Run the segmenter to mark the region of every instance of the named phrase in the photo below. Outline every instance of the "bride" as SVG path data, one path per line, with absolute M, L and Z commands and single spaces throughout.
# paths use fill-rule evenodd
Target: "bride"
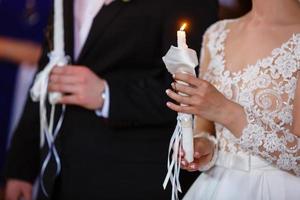
M 300 74 L 300 4 L 298 0 L 252 0 L 253 8 L 248 14 L 238 19 L 220 21 L 210 27 L 204 36 L 199 79 L 189 75 L 177 73 L 174 77 L 176 81 L 172 84 L 173 90 L 167 90 L 167 95 L 179 104 L 168 102 L 167 106 L 172 110 L 195 115 L 195 133 L 194 137 L 195 159 L 191 164 L 184 159 L 181 164 L 183 168 L 189 171 L 204 170 L 185 196 L 184 200 L 292 200 L 300 199 Z M 189 86 L 178 83 L 178 81 L 187 82 Z M 180 97 L 179 92 L 189 95 Z

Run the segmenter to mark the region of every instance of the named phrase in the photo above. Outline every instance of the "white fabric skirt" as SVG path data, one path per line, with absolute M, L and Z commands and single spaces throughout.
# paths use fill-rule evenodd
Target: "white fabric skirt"
M 244 154 L 240 155 L 222 152 L 220 152 L 217 161 L 216 166 L 206 172 L 201 174 L 186 194 L 183 200 L 300 200 L 300 178 L 278 169 L 268 163 L 261 158 Z

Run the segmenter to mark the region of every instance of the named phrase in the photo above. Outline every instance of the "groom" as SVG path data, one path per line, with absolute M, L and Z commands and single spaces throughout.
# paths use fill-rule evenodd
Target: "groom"
M 206 28 L 217 19 L 217 2 L 210 0 L 163 0 L 126 0 L 104 1 L 64 0 L 66 53 L 70 55 L 72 64 L 62 68 L 55 68 L 51 73 L 49 85 L 49 90 L 65 93 L 59 103 L 68 104 L 63 125 L 56 143 L 62 163 L 62 169 L 59 176 L 55 177 L 55 167 L 50 163 L 43 178 L 47 191 L 50 195 L 49 199 L 62 200 L 97 200 L 117 200 L 121 199 L 140 200 L 163 200 L 169 198 L 171 192 L 162 190 L 162 184 L 166 171 L 166 165 L 168 142 L 175 126 L 176 114 L 165 108 L 166 101 L 164 92 L 171 82 L 171 78 L 166 71 L 161 59 L 171 44 L 176 44 L 176 32 L 180 20 L 186 19 L 190 22 L 192 30 L 188 36 L 189 44 L 193 49 L 200 49 L 201 36 Z M 7 199 L 16 200 L 22 196 L 26 200 L 31 198 L 31 185 L 39 174 L 40 164 L 45 158 L 45 151 L 39 151 L 39 117 L 38 104 L 32 102 L 29 97 L 21 122 L 15 134 L 6 167 L 7 187 Z M 40 62 L 41 70 L 48 62 L 47 54 L 53 43 L 50 36 L 44 47 L 44 52 Z M 45 195 L 40 190 L 39 199 L 45 199 Z

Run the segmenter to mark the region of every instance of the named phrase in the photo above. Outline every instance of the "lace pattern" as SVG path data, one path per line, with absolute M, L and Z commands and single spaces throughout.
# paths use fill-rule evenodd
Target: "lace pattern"
M 211 59 L 207 70 L 203 76 L 203 78 L 211 83 L 229 99 L 244 106 L 248 121 L 248 125 L 243 131 L 241 138 L 237 138 L 228 130 L 220 124 L 216 124 L 216 128 L 220 151 L 230 152 L 238 154 L 243 153 L 258 155 L 282 169 L 300 176 L 300 142 L 299 138 L 291 132 L 293 121 L 293 106 L 297 83 L 297 74 L 300 70 L 300 33 L 291 35 L 293 36 L 279 47 L 273 50 L 269 56 L 259 60 L 253 65 L 249 65 L 243 69 L 236 72 L 232 72 L 226 68 L 225 51 L 224 43 L 229 32 L 227 25 L 233 20 L 225 20 L 216 23 L 209 28 L 205 37 L 208 38 L 207 46 Z

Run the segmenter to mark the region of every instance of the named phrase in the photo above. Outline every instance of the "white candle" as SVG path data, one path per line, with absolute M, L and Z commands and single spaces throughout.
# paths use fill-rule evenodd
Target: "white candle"
M 194 155 L 193 157 L 194 152 L 193 139 L 193 128 L 192 124 L 193 120 L 192 115 L 185 114 L 181 113 L 178 114 L 181 115 L 182 119 L 181 123 L 182 131 L 182 147 L 185 152 L 185 158 L 188 162 L 192 162 L 194 159 Z M 183 25 L 179 31 L 177 31 L 177 38 L 178 48 L 183 49 L 187 49 L 188 47 L 187 43 L 186 42 L 186 31 L 185 33 L 186 24 L 183 24 Z M 181 81 L 177 81 L 177 83 L 185 85 L 189 85 L 186 83 Z M 183 73 L 187 73 L 182 69 L 181 68 L 179 72 Z M 183 96 L 187 96 L 186 94 L 180 93 L 179 94 Z
M 181 121 L 182 129 L 182 147 L 185 153 L 185 158 L 189 163 L 193 161 L 194 159 L 194 152 L 193 133 L 193 127 L 192 122 L 193 124 L 193 119 L 192 115 L 184 114 L 181 113 L 183 120 Z
M 55 0 L 54 5 L 54 36 L 53 34 L 54 40 L 54 48 L 53 53 L 56 58 L 58 58 L 58 61 L 56 61 L 55 66 L 63 67 L 63 66 L 67 64 L 67 60 L 65 58 L 65 52 L 64 47 L 65 49 L 64 40 L 64 25 L 63 6 L 63 0 Z M 61 98 L 62 94 L 58 92 L 51 92 L 49 95 L 49 100 L 52 105 L 57 103 Z
M 188 48 L 186 41 L 186 34 L 185 29 L 187 25 L 186 26 L 186 22 L 180 29 L 181 30 L 177 31 L 177 40 L 178 48 Z
M 65 56 L 64 47 L 64 29 L 63 10 L 63 0 L 55 0 L 54 11 L 54 52 L 56 55 L 64 57 Z

